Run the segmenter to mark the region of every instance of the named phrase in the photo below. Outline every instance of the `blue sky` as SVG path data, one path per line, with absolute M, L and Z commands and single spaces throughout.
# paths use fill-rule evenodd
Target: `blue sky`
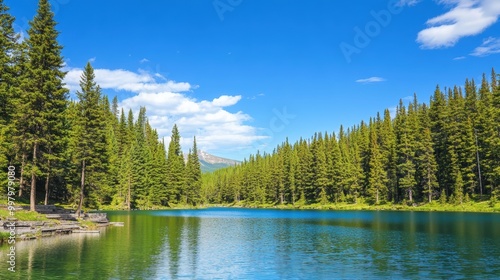
M 400 99 L 407 99 L 416 92 L 421 101 L 428 101 L 437 84 L 443 87 L 463 84 L 466 78 L 480 79 L 482 73 L 498 65 L 500 54 L 500 0 L 368 0 L 337 1 L 215 0 L 163 0 L 159 1 L 115 0 L 52 0 L 52 5 L 56 18 L 68 74 L 65 81 L 72 91 L 77 89 L 81 70 L 89 60 L 96 70 L 96 79 L 110 99 L 117 96 L 123 108 L 138 111 L 139 106 L 146 106 L 149 121 L 168 141 L 173 123 L 177 123 L 183 137 L 183 149 L 189 149 L 192 135 L 197 135 L 199 147 L 213 154 L 240 160 L 259 150 L 269 152 L 287 137 L 292 141 L 312 136 L 317 131 L 338 131 L 339 125 L 352 126 L 388 108 L 394 109 Z M 16 20 L 15 32 L 25 33 L 36 11 L 37 0 L 5 0 Z

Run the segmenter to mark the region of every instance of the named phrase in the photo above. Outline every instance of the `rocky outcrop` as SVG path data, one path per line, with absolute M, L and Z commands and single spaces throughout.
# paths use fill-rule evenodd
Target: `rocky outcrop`
M 14 225 L 17 239 L 25 240 L 30 239 L 35 239 L 39 237 L 52 236 L 60 234 L 66 234 L 86 232 L 90 232 L 95 233 L 99 231 L 95 228 L 110 226 L 108 225 L 122 226 L 124 224 L 110 223 L 107 217 L 106 213 L 81 213 L 80 220 L 75 212 L 75 211 L 52 205 L 40 205 L 36 207 L 36 211 L 41 214 L 45 215 L 48 220 L 42 221 L 20 221 L 15 218 L 9 218 L 6 220 L 0 220 L 0 232 L 9 232 Z M 86 225 L 91 221 L 94 225 L 92 229 L 89 229 Z

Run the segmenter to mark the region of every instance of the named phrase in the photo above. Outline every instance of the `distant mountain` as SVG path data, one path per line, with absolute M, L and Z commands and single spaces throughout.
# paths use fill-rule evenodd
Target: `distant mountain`
M 237 165 L 241 163 L 240 161 L 229 159 L 218 157 L 210 154 L 204 151 L 199 150 L 198 153 L 198 157 L 200 162 L 201 168 L 202 173 L 206 173 L 213 172 L 219 169 L 225 168 L 231 166 Z M 187 154 L 184 155 L 186 162 L 187 160 Z

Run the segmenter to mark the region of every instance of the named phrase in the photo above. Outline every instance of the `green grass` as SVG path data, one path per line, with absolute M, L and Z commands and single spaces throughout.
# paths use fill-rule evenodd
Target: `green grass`
M 45 215 L 40 214 L 36 212 L 32 212 L 24 210 L 15 210 L 14 215 L 15 216 L 10 216 L 10 212 L 6 209 L 0 209 L 0 219 L 6 220 L 8 218 L 12 218 L 12 217 L 16 218 L 20 221 L 46 221 L 48 220 Z
M 79 222 L 81 226 L 82 227 L 87 229 L 88 230 L 96 230 L 98 228 L 96 223 L 95 223 L 91 221 L 89 221 L 79 220 Z
M 3 241 L 9 240 L 8 239 L 10 236 L 10 232 L 2 232 L 4 231 L 0 232 L 0 245 L 2 242 Z
M 489 201 L 475 202 L 470 202 L 459 204 L 441 204 L 435 201 L 430 203 L 422 203 L 414 206 L 403 204 L 386 203 L 377 205 L 371 205 L 364 202 L 356 203 L 332 203 L 323 205 L 318 203 L 307 204 L 303 203 L 289 204 L 272 204 L 246 203 L 243 201 L 240 202 L 221 206 L 234 207 L 257 208 L 293 209 L 337 210 L 354 210 L 383 211 L 429 211 L 452 212 L 500 212 L 500 202 L 492 206 Z

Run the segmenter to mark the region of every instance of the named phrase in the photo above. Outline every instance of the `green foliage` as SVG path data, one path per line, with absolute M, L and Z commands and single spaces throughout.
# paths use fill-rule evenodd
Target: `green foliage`
M 372 129 L 370 135 L 369 159 L 368 188 L 368 192 L 369 196 L 374 203 L 378 205 L 381 201 L 385 201 L 385 197 L 387 192 L 387 174 L 384 169 L 383 162 L 383 156 L 379 148 L 378 139 L 376 134 L 375 129 Z
M 200 203 L 201 179 L 201 168 L 198 156 L 198 151 L 196 142 L 196 138 L 194 138 L 193 143 L 193 148 L 189 152 L 186 166 L 185 171 L 185 179 L 186 184 L 185 189 L 186 203 L 189 204 L 196 205 Z
M 111 204 L 118 209 L 153 208 L 180 205 L 198 205 L 206 203 L 230 203 L 252 205 L 263 205 L 329 207 L 334 203 L 343 207 L 348 203 L 364 207 L 365 200 L 381 208 L 407 201 L 411 206 L 425 202 L 434 207 L 437 203 L 432 200 L 439 196 L 439 205 L 446 207 L 467 207 L 469 199 L 489 197 L 492 207 L 496 207 L 497 194 L 500 190 L 500 90 L 499 79 L 493 69 L 489 83 L 484 74 L 478 91 L 474 80 L 466 80 L 464 88 L 454 87 L 444 91 L 437 87 L 429 105 L 418 103 L 416 96 L 407 106 L 401 101 L 393 119 L 389 111 L 347 129 L 341 126 L 337 134 L 317 133 L 312 137 L 291 143 L 287 140 L 270 153 L 252 155 L 240 165 L 201 175 L 195 140 L 185 162 L 181 147 L 179 128 L 174 125 L 167 151 L 164 141 L 148 122 L 145 108 L 140 108 L 136 119 L 133 112 L 119 111 L 119 100 L 115 97 L 110 104 L 107 96 L 102 96 L 90 63 L 85 67 L 77 102 L 68 102 L 68 91 L 63 85 L 63 63 L 54 16 L 48 0 L 39 0 L 38 10 L 28 29 L 28 38 L 20 43 L 12 27 L 14 18 L 8 14 L 9 8 L 0 0 L 0 165 L 3 171 L 10 163 L 16 167 L 16 176 L 20 184 L 19 195 L 23 200 L 28 192 L 32 211 L 41 186 L 45 187 L 45 200 L 62 201 L 74 205 L 96 208 Z M 7 179 L 2 171 L 0 183 Z
M 101 92 L 99 86 L 94 82 L 95 76 L 94 71 L 90 63 L 87 63 L 81 78 L 80 84 L 81 90 L 76 92 L 79 100 L 75 107 L 76 111 L 75 118 L 72 127 L 74 131 L 72 134 L 75 138 L 72 142 L 73 146 L 71 148 L 74 162 L 79 173 L 80 185 L 79 202 L 77 212 L 78 214 L 82 208 L 85 196 L 91 198 L 90 205 L 98 208 L 99 202 L 99 198 L 94 195 L 101 191 L 105 182 L 106 175 L 108 172 L 107 165 L 109 158 L 105 117 L 106 112 L 101 105 Z
M 227 168 L 203 175 L 202 199 L 211 203 L 237 203 L 234 194 L 247 205 L 263 204 L 303 206 L 326 207 L 343 203 L 362 204 L 366 201 L 376 205 L 386 202 L 401 203 L 413 206 L 425 202 L 439 208 L 433 199 L 438 198 L 439 204 L 446 208 L 464 207 L 471 198 L 484 192 L 490 194 L 493 200 L 500 183 L 500 139 L 493 133 L 500 130 L 500 88 L 496 80 L 493 87 L 484 82 L 478 95 L 474 82 L 467 80 L 465 84 L 465 97 L 459 87 L 448 90 L 447 96 L 437 87 L 429 105 L 418 103 L 416 96 L 407 106 L 400 102 L 395 117 L 391 118 L 389 110 L 385 110 L 383 120 L 379 114 L 367 124 L 363 122 L 346 130 L 341 125 L 338 135 L 317 133 L 309 139 L 301 139 L 292 145 L 286 141 L 269 154 L 255 154 L 238 166 Z M 479 176 L 479 169 L 485 171 Z M 475 135 L 478 139 L 476 146 Z
M 445 204 L 447 202 L 447 198 L 445 190 L 443 189 L 441 192 L 439 199 L 439 203 L 441 204 Z
M 10 157 L 12 159 L 12 149 L 13 143 L 7 140 L 13 136 L 14 128 L 11 124 L 12 118 L 14 114 L 15 98 L 15 94 L 17 87 L 16 82 L 15 61 L 16 58 L 15 53 L 17 47 L 16 42 L 18 36 L 15 33 L 13 27 L 14 17 L 8 14 L 9 8 L 0 0 L 0 166 L 7 166 Z M 4 186 L 7 179 L 6 172 L 2 172 L 0 176 L 0 183 Z
M 173 203 L 177 203 L 182 202 L 187 204 L 187 200 L 186 191 L 183 187 L 185 186 L 185 166 L 184 157 L 181 149 L 180 140 L 180 135 L 178 129 L 176 125 L 173 126 L 171 139 L 169 145 L 166 166 L 167 164 L 168 183 L 169 197 L 169 201 Z
M 61 54 L 62 47 L 57 42 L 58 33 L 55 28 L 54 14 L 50 9 L 48 0 L 40 0 L 37 13 L 31 22 L 28 31 L 29 38 L 20 46 L 26 48 L 26 59 L 20 61 L 19 67 L 22 71 L 19 76 L 19 92 L 13 122 L 16 129 L 15 140 L 19 153 L 25 155 L 26 167 L 31 176 L 30 207 L 33 212 L 36 201 L 37 178 L 45 176 L 47 181 L 53 171 L 53 167 L 62 161 L 62 153 L 65 148 L 66 135 L 67 129 L 64 115 L 67 105 L 67 89 L 63 87 L 63 80 L 66 73 L 61 70 L 64 64 Z

